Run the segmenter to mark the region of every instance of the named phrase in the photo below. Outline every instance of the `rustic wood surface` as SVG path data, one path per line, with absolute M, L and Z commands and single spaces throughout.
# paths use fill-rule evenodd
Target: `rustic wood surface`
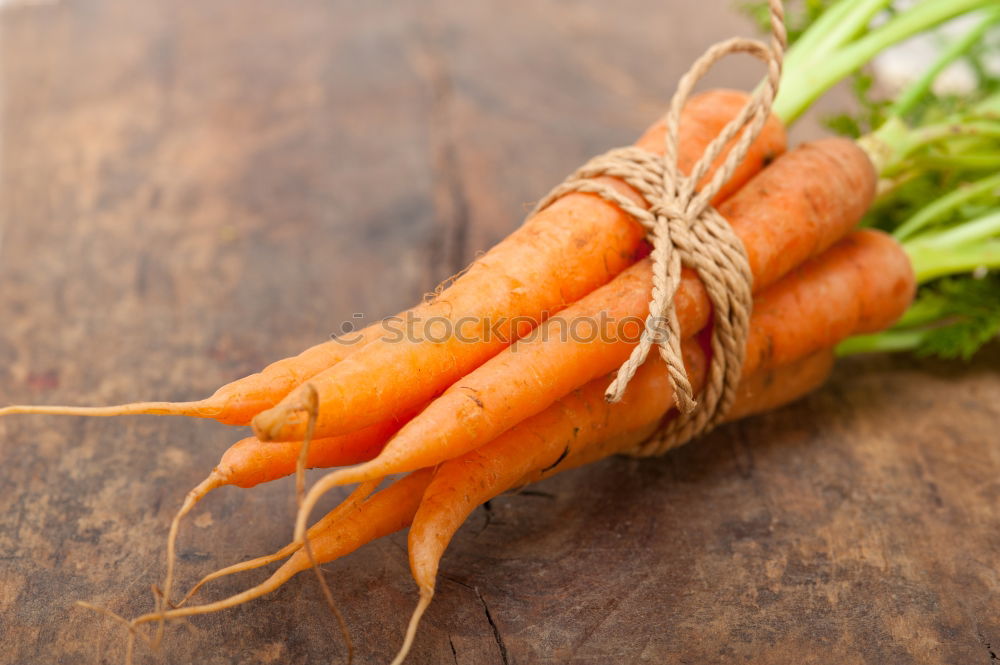
M 675 77 L 708 42 L 750 29 L 723 0 L 404 2 L 237 0 L 65 0 L 10 3 L 0 11 L 3 99 L 0 273 L 0 402 L 107 404 L 142 398 L 190 399 L 326 337 L 356 312 L 379 318 L 411 303 L 512 229 L 532 201 L 586 157 L 629 140 L 661 111 Z M 970 366 L 881 357 L 843 361 L 827 387 L 795 406 L 722 429 L 706 439 L 654 461 L 610 460 L 499 499 L 470 519 L 443 562 L 439 591 L 416 643 L 411 663 L 990 663 L 1000 652 L 1000 446 L 1000 352 L 993 347 Z M 81 598 L 130 616 L 151 608 L 150 584 L 161 578 L 166 527 L 184 492 L 204 476 L 236 433 L 216 423 L 146 417 L 112 420 L 18 416 L 0 421 L 0 663 L 119 663 L 124 633 L 113 621 L 73 606 Z M 344 648 L 312 577 L 301 576 L 261 602 L 173 626 L 160 653 L 139 649 L 138 663 L 344 663 Z M 248 491 L 226 488 L 207 499 L 181 534 L 180 588 L 218 566 L 274 550 L 290 538 L 291 483 L 281 482 Z M 408 575 L 404 536 L 396 535 L 326 568 L 353 633 L 360 663 L 385 663 L 396 649 L 416 593 Z M 742 87 L 759 74 L 751 62 L 733 61 L 712 81 Z M 205 596 L 223 597 L 263 578 L 260 571 L 216 583 Z

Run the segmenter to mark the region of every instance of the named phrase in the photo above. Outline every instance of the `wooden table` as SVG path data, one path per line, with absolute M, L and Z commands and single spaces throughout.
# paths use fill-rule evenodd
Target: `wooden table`
M 0 402 L 107 404 L 143 398 L 190 399 L 327 337 L 355 312 L 376 318 L 406 307 L 515 227 L 529 204 L 586 157 L 629 140 L 662 110 L 677 75 L 710 41 L 751 30 L 724 2 L 629 0 L 622 2 L 331 2 L 327 0 L 65 0 L 14 4 L 0 11 L 4 97 L 0 275 Z M 501 498 L 474 514 L 443 562 L 438 595 L 424 621 L 411 663 L 990 663 L 1000 654 L 1000 380 L 995 346 L 968 366 L 883 357 L 842 361 L 828 386 L 794 407 L 727 427 L 658 461 L 610 460 Z M 72 603 L 83 598 L 130 616 L 151 608 L 150 584 L 162 578 L 165 529 L 184 492 L 204 476 L 237 433 L 214 423 L 145 417 L 113 420 L 17 416 L 0 423 L 0 663 L 119 663 L 124 653 L 121 627 Z M 161 653 L 138 650 L 140 663 L 342 663 L 345 651 L 313 577 L 301 576 L 262 601 L 172 627 Z M 292 484 L 283 481 L 249 491 L 229 489 L 213 494 L 186 524 L 180 543 L 180 588 L 216 567 L 275 550 L 291 536 Z M 404 535 L 395 535 L 325 569 L 355 637 L 359 663 L 386 663 L 397 648 L 416 593 L 408 575 Z M 758 74 L 753 63 L 736 60 L 712 77 L 712 83 L 746 87 Z M 205 597 L 220 598 L 264 578 L 261 571 L 218 582 Z

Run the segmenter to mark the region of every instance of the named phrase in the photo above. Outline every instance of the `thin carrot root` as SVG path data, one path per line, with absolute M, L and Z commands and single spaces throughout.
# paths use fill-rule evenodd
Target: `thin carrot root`
M 301 547 L 296 543 L 290 543 L 275 553 L 235 564 L 210 573 L 197 582 L 178 603 L 171 605 L 175 609 L 182 607 L 204 585 L 219 578 L 265 566 L 284 559 L 291 555 Z
M 171 605 L 175 608 L 182 607 L 202 586 L 216 579 L 230 575 L 262 567 L 289 557 L 300 549 L 303 544 L 293 541 L 275 553 L 232 565 L 206 575 L 193 586 L 178 603 Z M 355 509 L 372 494 L 381 482 L 380 480 L 361 484 L 345 499 L 314 525 L 314 529 L 322 530 L 329 528 L 346 514 Z
M 176 558 L 176 542 L 181 520 L 211 491 L 225 484 L 225 478 L 214 469 L 213 472 L 187 494 L 182 505 L 173 518 L 169 529 L 167 543 L 167 559 L 166 572 L 161 593 L 155 593 L 157 611 L 165 611 L 170 605 L 170 595 L 172 588 Z M 162 639 L 164 630 L 164 623 L 160 622 L 153 642 L 154 646 L 159 644 Z
M 257 598 L 275 590 L 299 571 L 294 568 L 283 566 L 262 583 L 252 588 L 222 600 L 207 604 L 178 608 L 165 611 L 155 611 L 140 616 L 128 623 L 133 627 L 155 621 L 167 621 L 178 618 L 212 613 L 236 606 Z
M 331 591 L 325 579 L 313 552 L 310 540 L 307 538 L 304 544 L 304 548 L 307 553 L 312 568 L 315 573 L 320 586 L 327 606 L 334 616 L 336 620 L 347 650 L 347 664 L 352 665 L 354 654 L 354 647 L 349 628 L 343 615 L 337 606 Z
M 147 645 L 152 647 L 150 640 L 144 635 L 138 632 L 132 622 L 107 608 L 84 601 L 78 601 L 74 603 L 80 607 L 102 614 L 122 624 L 128 632 L 128 636 L 126 642 L 125 665 L 132 665 L 134 658 L 134 653 L 135 641 L 137 637 L 143 640 Z
M 286 427 L 299 426 L 304 423 L 306 427 L 315 427 L 315 422 L 318 418 L 318 411 L 315 419 L 310 418 L 312 411 L 312 397 L 309 391 L 316 392 L 316 387 L 312 384 L 305 384 L 298 389 L 297 393 L 305 393 L 298 396 L 296 400 L 280 411 L 273 414 L 274 418 L 270 425 L 259 429 L 254 423 L 255 435 L 262 441 L 267 442 L 278 440 L 278 436 Z M 318 392 L 316 398 L 318 407 Z
M 430 469 L 424 469 L 398 480 L 385 489 L 363 501 L 357 498 L 369 494 L 374 485 L 359 487 L 347 501 L 358 500 L 349 513 L 334 510 L 310 529 L 310 542 L 315 541 L 319 562 L 326 563 L 341 557 L 378 538 L 406 527 L 410 523 L 432 474 Z M 257 598 L 278 588 L 291 577 L 309 568 L 311 564 L 303 551 L 296 551 L 270 578 L 257 586 L 225 599 L 208 604 L 151 612 L 129 622 L 133 627 L 149 622 L 206 614 L 230 608 Z
M 419 623 L 423 615 L 433 598 L 434 592 L 434 587 L 428 588 L 421 588 L 418 603 L 409 621 L 403 643 L 399 651 L 390 665 L 401 665 L 404 661 L 411 649 Z
M 303 385 L 306 410 L 308 419 L 305 436 L 300 451 L 296 466 L 296 502 L 300 511 L 305 493 L 305 472 L 309 447 L 312 441 L 319 410 L 319 397 L 315 387 L 310 383 Z M 336 604 L 331 591 L 325 579 L 314 554 L 309 538 L 304 538 L 302 542 L 312 568 L 315 573 L 326 603 L 337 622 L 348 652 L 348 664 L 352 663 L 354 651 L 353 644 L 346 621 Z
M 233 484 L 243 487 L 251 487 L 258 482 L 265 482 L 269 478 L 255 478 L 253 482 L 247 482 L 246 473 L 246 462 L 239 458 L 229 459 L 230 454 L 248 441 L 244 439 L 230 448 L 216 467 L 210 477 L 191 492 L 203 491 L 193 500 L 196 502 L 202 499 L 206 493 L 226 484 Z M 202 586 L 215 579 L 264 566 L 286 558 L 302 547 L 300 543 L 291 543 L 276 553 L 232 565 L 213 572 L 199 580 L 178 603 L 167 603 L 168 607 L 178 608 L 183 606 Z M 360 485 L 342 502 L 319 521 L 317 526 L 332 522 L 364 501 L 379 486 L 380 480 Z M 310 440 L 308 447 L 301 447 L 295 458 L 297 462 L 309 455 L 315 441 Z M 194 506 L 185 504 L 179 513 L 180 518 Z M 390 435 L 388 431 L 384 432 L 379 431 L 375 443 L 382 437 Z M 211 483 L 211 477 L 215 477 L 216 481 Z
M 168 415 L 210 418 L 216 417 L 223 410 L 220 406 L 212 404 L 210 400 L 201 400 L 186 402 L 141 402 L 103 407 L 69 406 L 55 405 L 51 406 L 37 405 L 16 405 L 0 408 L 0 416 L 21 414 L 60 415 L 98 417 L 111 417 L 131 415 Z
M 305 491 L 305 472 L 309 449 L 315 430 L 315 423 L 318 416 L 319 402 L 318 394 L 313 384 L 305 384 L 305 397 L 307 405 L 308 422 L 305 435 L 296 464 L 296 498 L 297 506 L 301 507 Z
M 0 409 L 0 415 L 27 414 L 65 415 L 102 417 L 133 415 L 173 415 L 215 419 L 225 424 L 246 426 L 256 414 L 273 406 L 293 390 L 319 373 L 342 361 L 373 340 L 384 334 L 383 326 L 373 325 L 359 332 L 354 342 L 338 339 L 330 340 L 311 347 L 297 355 L 274 362 L 259 372 L 225 384 L 209 397 L 197 401 L 181 402 L 151 401 L 104 407 L 92 407 L 16 405 Z
M 336 477 L 331 478 L 334 474 L 327 474 L 314 485 L 303 499 L 299 505 L 294 534 L 294 542 L 304 542 L 306 531 L 306 524 L 309 515 L 322 495 L 339 484 Z

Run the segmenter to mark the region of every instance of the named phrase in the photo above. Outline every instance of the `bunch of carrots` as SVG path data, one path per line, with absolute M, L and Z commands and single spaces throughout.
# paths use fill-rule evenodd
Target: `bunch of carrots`
M 591 193 L 570 193 L 541 210 L 442 289 L 410 311 L 412 321 L 465 321 L 460 335 L 419 328 L 401 340 L 378 323 L 352 336 L 352 343 L 332 339 L 225 386 L 204 400 L 181 403 L 151 402 L 112 407 L 7 407 L 0 414 L 39 413 L 100 416 L 152 414 L 195 416 L 252 428 L 255 435 L 232 444 L 205 480 L 189 492 L 169 529 L 166 573 L 154 611 L 128 622 L 133 640 L 141 624 L 158 623 L 157 641 L 166 620 L 218 611 L 264 595 L 305 569 L 339 558 L 380 537 L 409 527 L 409 560 L 420 596 L 395 663 L 402 663 L 413 642 L 420 617 L 432 599 L 440 560 L 457 530 L 476 507 L 506 491 L 615 454 L 628 453 L 666 424 L 676 414 L 665 367 L 659 357 L 647 359 L 618 403 L 606 402 L 605 390 L 638 338 L 601 329 L 585 339 L 565 334 L 577 321 L 643 321 L 648 313 L 652 270 L 643 228 L 619 207 Z M 787 149 L 786 130 L 820 94 L 890 45 L 951 18 L 989 4 L 988 0 L 924 0 L 872 30 L 871 19 L 889 4 L 886 0 L 841 0 L 814 17 L 790 51 L 774 113 L 713 203 L 744 245 L 753 277 L 754 304 L 741 379 L 729 421 L 781 406 L 821 386 L 831 370 L 837 346 L 854 337 L 877 335 L 905 316 L 918 285 L 979 267 L 957 261 L 942 269 L 941 252 L 903 245 L 883 231 L 857 228 L 881 193 L 881 206 L 901 189 L 887 185 L 929 150 L 965 149 L 958 139 L 994 140 L 1000 133 L 932 132 L 894 120 L 859 139 L 828 138 Z M 181 519 L 212 490 L 227 485 L 246 488 L 297 473 L 300 504 L 293 541 L 275 554 L 225 568 L 204 578 L 181 601 L 172 601 L 175 544 Z M 713 312 L 705 288 L 693 270 L 685 269 L 674 303 L 682 334 L 685 369 L 696 391 L 706 382 Z M 687 171 L 750 97 L 745 93 L 714 89 L 691 98 L 681 115 L 680 167 Z M 207 581 L 286 559 L 266 582 L 225 600 L 199 605 L 185 604 Z M 330 487 L 358 484 L 345 501 L 307 528 L 313 506 Z M 994 125 L 995 99 L 949 123 L 962 127 Z M 665 125 L 658 121 L 636 143 L 650 152 L 662 152 Z M 336 468 L 305 492 L 301 471 L 305 468 Z M 623 181 L 604 177 L 605 182 L 641 206 L 643 200 Z M 970 225 L 950 232 L 973 238 Z

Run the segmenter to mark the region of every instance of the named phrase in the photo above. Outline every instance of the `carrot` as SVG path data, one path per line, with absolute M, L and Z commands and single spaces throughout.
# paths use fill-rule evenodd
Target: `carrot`
M 425 492 L 411 526 L 408 543 L 411 571 L 419 589 L 419 600 L 407 628 L 406 637 L 393 665 L 401 664 L 410 648 L 420 619 L 433 597 L 439 563 L 453 536 L 476 507 L 515 486 L 523 485 L 633 447 L 650 436 L 663 423 L 664 407 L 673 408 L 669 400 L 662 399 L 669 382 L 661 359 L 652 358 L 638 371 L 620 403 L 609 405 L 603 400 L 607 379 L 597 380 L 563 398 L 557 404 L 521 424 L 485 446 L 441 465 Z M 741 381 L 734 407 L 726 418 L 732 420 L 789 402 L 817 388 L 829 373 L 834 357 L 831 349 L 824 349 L 786 365 L 750 374 Z M 696 390 L 703 381 L 707 359 L 703 347 L 689 340 L 682 346 L 686 368 Z
M 225 485 L 249 488 L 287 476 L 294 473 L 302 442 L 262 442 L 254 437 L 248 437 L 233 444 L 224 454 L 210 476 L 212 489 Z M 393 419 L 369 426 L 356 432 L 312 440 L 305 468 L 326 468 L 350 465 L 366 461 L 377 455 L 388 441 L 414 414 L 408 413 L 398 419 Z
M 42 406 L 17 405 L 0 408 L 0 416 L 18 414 L 38 414 L 101 417 L 132 415 L 168 415 L 210 418 L 229 425 L 247 425 L 256 414 L 273 406 L 300 384 L 348 357 L 365 345 L 385 333 L 383 326 L 373 325 L 352 335 L 349 341 L 342 338 L 332 340 L 313 346 L 297 355 L 274 362 L 259 372 L 221 386 L 212 396 L 201 400 L 186 402 L 142 402 L 106 407 Z
M 538 213 L 481 258 L 434 299 L 409 311 L 410 332 L 381 340 L 312 379 L 320 397 L 320 414 L 315 428 L 319 437 L 355 430 L 383 419 L 395 410 L 423 403 L 520 337 L 552 313 L 608 282 L 632 263 L 644 248 L 644 229 L 617 206 L 593 194 L 570 193 Z M 714 90 L 691 99 L 682 116 L 680 153 L 685 166 L 695 161 L 718 131 L 737 114 L 748 98 L 744 93 Z M 257 415 L 253 421 L 256 435 L 262 440 L 301 440 L 304 427 L 304 392 L 294 390 L 278 405 Z M 784 133 L 779 123 L 771 119 L 722 195 L 729 195 L 784 148 Z M 638 143 L 652 152 L 662 149 L 662 127 L 655 126 Z M 620 191 L 638 201 L 637 194 L 619 180 L 606 179 Z
M 351 553 L 366 543 L 409 526 L 420 499 L 432 476 L 432 468 L 412 473 L 373 495 L 350 510 L 341 510 L 335 518 L 321 520 L 309 530 L 308 535 L 313 554 L 317 563 L 326 563 Z M 202 605 L 178 608 L 163 612 L 153 612 L 140 616 L 131 622 L 133 626 L 156 621 L 210 613 L 229 608 L 259 597 L 276 589 L 293 576 L 313 566 L 304 548 L 293 544 L 288 547 L 295 550 L 291 557 L 264 582 L 253 588 L 223 600 Z
M 521 341 L 462 378 L 400 430 L 375 460 L 325 476 L 310 492 L 313 502 L 325 488 L 433 465 L 487 443 L 511 426 L 540 411 L 571 390 L 618 367 L 627 358 L 637 339 L 613 332 L 577 340 L 563 332 L 581 321 L 591 323 L 605 318 L 617 323 L 645 318 L 652 277 L 651 263 L 645 259 L 545 323 L 543 333 Z M 801 186 L 792 198 L 818 209 L 818 202 L 825 202 L 822 224 L 794 226 L 770 252 L 755 251 L 757 269 L 771 280 L 779 277 L 779 267 L 794 265 L 780 250 L 787 248 L 787 254 L 821 251 L 825 246 L 815 238 L 834 238 L 855 223 L 869 203 L 875 180 L 867 157 L 850 142 L 837 139 L 827 142 L 831 155 L 854 155 L 859 168 L 838 179 L 836 169 L 813 185 Z M 895 262 L 898 274 L 908 276 L 910 288 L 898 299 L 904 308 L 912 294 L 912 275 L 905 255 L 892 240 L 880 235 L 861 235 L 835 251 L 823 253 L 803 276 L 779 281 L 776 293 L 808 289 L 813 281 L 826 285 L 815 287 L 833 291 L 839 283 L 858 284 L 860 276 L 842 266 L 847 260 L 863 263 L 873 270 L 881 270 L 884 262 Z M 779 213 L 792 205 L 760 194 L 759 208 L 744 204 L 744 195 L 759 195 L 762 183 L 781 182 L 797 173 L 798 159 L 813 159 L 816 149 L 789 152 L 753 180 L 731 200 L 749 220 L 764 218 L 768 208 Z M 689 335 L 701 328 L 707 316 L 708 304 L 700 282 L 693 278 L 683 281 L 677 297 L 677 312 L 683 334 Z M 760 365 L 760 354 L 772 340 L 752 327 L 746 366 L 748 372 Z M 795 295 L 765 297 L 765 309 L 801 307 Z M 799 326 L 786 326 L 780 332 L 769 319 L 773 335 L 800 335 Z M 843 191 L 854 179 L 848 175 L 856 173 L 864 186 L 854 193 Z M 844 194 L 844 199 L 816 196 L 815 191 Z M 791 349 L 807 336 L 780 341 Z M 745 217 L 735 217 L 733 224 L 738 233 Z M 845 300 L 853 303 L 853 293 L 837 292 Z M 848 247 L 858 243 L 864 246 L 855 252 Z M 875 298 L 881 290 L 871 289 L 868 294 Z M 782 226 L 777 216 L 771 225 Z M 850 259 L 837 259 L 846 252 Z M 758 280 L 758 289 L 768 281 Z M 803 240 L 799 233 L 813 236 Z
M 724 422 L 730 422 L 783 406 L 811 392 L 824 383 L 829 374 L 835 359 L 832 349 L 825 348 L 788 363 L 748 375 L 741 380 L 733 406 L 725 417 Z M 608 437 L 595 444 L 580 444 L 557 464 L 531 472 L 516 482 L 519 486 L 535 482 L 560 472 L 579 467 L 615 454 L 630 450 L 656 432 L 665 422 L 661 415 L 640 426 L 633 425 L 627 430 Z M 644 386 L 643 391 L 651 390 Z
M 439 511 L 451 516 L 447 529 L 436 523 L 426 530 L 411 529 L 411 543 L 430 541 L 427 554 L 413 555 L 412 563 L 421 598 L 409 624 L 403 648 L 394 663 L 400 663 L 411 645 L 417 625 L 433 594 L 433 581 L 440 556 L 458 526 L 478 503 L 505 490 L 521 478 L 524 483 L 625 450 L 650 436 L 673 405 L 666 375 L 658 359 L 641 367 L 620 405 L 607 405 L 602 401 L 606 378 L 596 380 L 480 448 L 444 463 L 438 471 L 442 485 L 452 493 L 454 505 L 439 504 Z M 888 326 L 906 310 L 914 291 L 914 276 L 906 254 L 890 236 L 876 231 L 857 231 L 756 297 L 744 367 L 745 378 L 757 371 L 791 363 L 831 347 L 847 336 Z M 808 390 L 826 375 L 830 362 L 822 356 L 808 360 L 807 369 L 795 368 L 802 376 L 788 388 Z M 691 354 L 704 354 L 703 348 L 689 341 L 684 343 L 685 363 L 698 381 L 704 373 Z M 352 469 L 334 473 L 313 487 L 299 514 L 300 523 L 328 479 L 350 475 Z M 767 383 L 766 378 L 742 390 L 747 401 Z M 743 407 L 745 413 L 770 404 L 766 395 Z M 433 505 L 434 491 L 428 491 L 428 506 Z
M 726 415 L 725 421 L 730 422 L 777 409 L 813 391 L 823 384 L 829 376 L 835 361 L 835 354 L 832 348 L 825 348 L 806 356 L 799 360 L 767 370 L 758 371 L 741 380 L 732 407 Z

